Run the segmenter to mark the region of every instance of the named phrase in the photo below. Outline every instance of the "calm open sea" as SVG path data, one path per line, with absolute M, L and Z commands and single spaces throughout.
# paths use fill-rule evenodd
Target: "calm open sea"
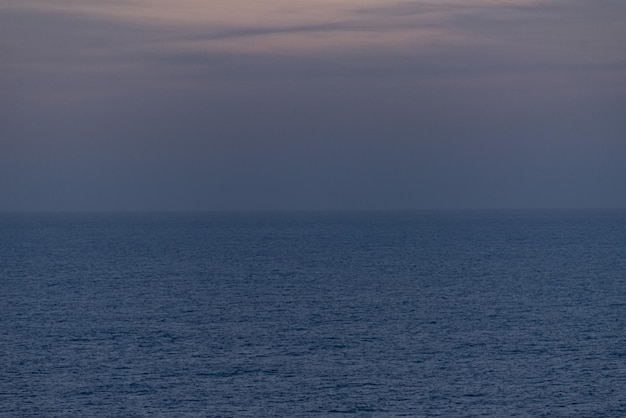
M 0 416 L 86 417 L 373 416 L 626 416 L 626 211 L 537 211 L 133 214 L 0 214 Z

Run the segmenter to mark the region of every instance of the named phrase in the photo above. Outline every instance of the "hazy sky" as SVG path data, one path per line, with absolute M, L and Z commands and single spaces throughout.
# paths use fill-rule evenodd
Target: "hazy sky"
M 0 210 L 364 209 L 626 207 L 626 0 L 406 0 L 1 0 L 0 5 Z

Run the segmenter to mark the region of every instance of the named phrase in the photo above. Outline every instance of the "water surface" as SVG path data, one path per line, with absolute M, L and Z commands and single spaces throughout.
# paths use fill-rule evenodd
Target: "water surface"
M 226 416 L 624 416 L 626 407 L 626 211 L 479 211 L 475 212 L 376 212 L 149 214 L 2 214 L 0 223 L 0 416 L 221 417 Z

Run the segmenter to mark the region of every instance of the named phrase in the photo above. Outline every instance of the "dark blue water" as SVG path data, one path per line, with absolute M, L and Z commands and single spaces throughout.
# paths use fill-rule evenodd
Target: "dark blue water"
M 481 212 L 158 214 L 0 214 L 0 417 L 39 416 L 158 417 L 279 416 L 624 416 L 626 412 L 626 211 Z

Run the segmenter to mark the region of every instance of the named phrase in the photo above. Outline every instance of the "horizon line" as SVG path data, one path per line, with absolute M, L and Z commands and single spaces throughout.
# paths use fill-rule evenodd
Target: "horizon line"
M 356 212 L 528 212 L 551 211 L 617 211 L 626 210 L 626 207 L 484 207 L 480 208 L 273 208 L 229 209 L 15 209 L 0 209 L 0 214 L 120 214 L 182 214 L 239 213 L 243 214 L 248 213 L 326 213 L 337 212 L 341 213 Z

